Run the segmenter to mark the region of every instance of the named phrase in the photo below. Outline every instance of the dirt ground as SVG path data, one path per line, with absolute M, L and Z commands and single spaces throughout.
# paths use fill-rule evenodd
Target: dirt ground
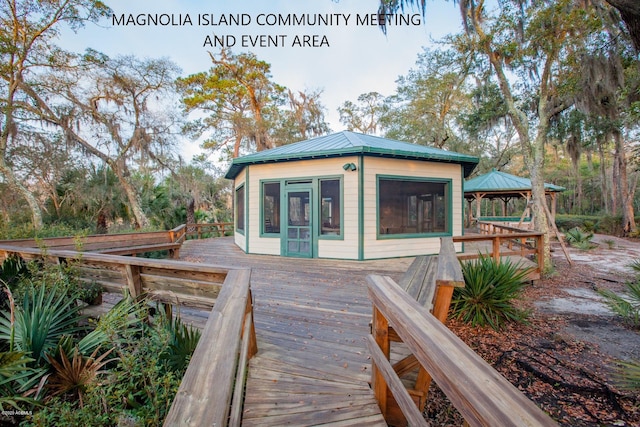
M 531 311 L 528 324 L 512 324 L 502 331 L 472 328 L 456 322 L 449 323 L 450 328 L 514 384 L 563 426 L 640 426 L 640 393 L 619 389 L 614 378 L 620 360 L 640 360 L 640 331 L 631 327 L 608 309 L 594 289 L 607 288 L 620 293 L 624 288 L 624 283 L 634 277 L 628 264 L 635 259 L 640 259 L 640 241 L 598 235 L 593 239 L 599 247 L 586 251 L 569 248 L 573 266 L 569 265 L 559 246 L 553 253 L 555 274 L 528 287 L 520 304 Z M 438 399 L 433 399 L 428 410 L 433 425 L 460 425 L 461 420 L 457 414 Z

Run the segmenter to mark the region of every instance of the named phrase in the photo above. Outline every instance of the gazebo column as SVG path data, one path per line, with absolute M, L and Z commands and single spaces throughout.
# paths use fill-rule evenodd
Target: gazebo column
M 476 220 L 477 220 L 482 216 L 481 213 L 481 203 L 484 196 L 484 193 L 475 193 L 476 207 Z
M 551 219 L 554 224 L 555 224 L 557 208 L 557 194 L 554 192 L 550 192 L 547 194 L 549 194 L 551 201 Z
M 525 198 L 526 202 L 526 206 L 523 212 L 519 222 L 518 227 L 521 227 L 525 218 L 526 217 L 527 217 L 530 211 L 530 200 L 531 192 L 523 192 L 525 193 L 520 193 L 521 197 Z
M 508 202 L 510 199 L 509 197 L 505 197 L 500 199 L 503 202 L 502 207 L 502 216 L 504 217 L 508 216 Z

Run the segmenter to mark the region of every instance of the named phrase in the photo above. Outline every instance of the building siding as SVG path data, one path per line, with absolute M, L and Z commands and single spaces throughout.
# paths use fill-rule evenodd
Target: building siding
M 362 171 L 345 171 L 342 166 L 348 163 L 360 164 L 357 156 L 250 165 L 236 177 L 234 189 L 245 183 L 247 196 L 246 235 L 235 234 L 235 242 L 242 250 L 247 251 L 247 235 L 249 252 L 257 254 L 281 255 L 281 236 L 261 236 L 261 182 L 338 177 L 342 178 L 342 239 L 318 237 L 316 258 L 359 259 L 359 220 L 363 219 L 363 259 L 389 258 L 439 253 L 440 237 L 404 237 L 379 239 L 377 233 L 377 179 L 379 175 L 403 177 L 432 178 L 451 181 L 450 201 L 451 205 L 451 231 L 454 236 L 463 234 L 463 220 L 462 165 L 456 164 L 373 157 L 364 156 Z M 313 209 L 318 212 L 319 196 L 315 188 L 313 196 Z M 359 192 L 359 173 L 363 174 L 362 197 Z M 359 213 L 359 200 L 361 196 L 365 213 Z M 286 191 L 284 185 L 280 191 Z M 459 243 L 456 250 L 461 250 Z
M 451 180 L 452 187 L 451 198 L 452 235 L 461 235 L 463 230 L 462 215 L 462 180 L 461 165 L 453 164 L 366 157 L 364 171 L 364 259 L 370 259 L 387 258 L 438 253 L 440 248 L 440 237 L 387 238 L 377 239 L 377 175 L 383 175 L 405 177 L 412 177 L 446 179 Z
M 250 241 L 249 245 L 251 253 L 261 254 L 280 255 L 281 251 L 281 238 L 260 236 L 261 205 L 260 194 L 260 182 L 266 180 L 282 180 L 333 177 L 342 177 L 343 195 L 341 202 L 343 211 L 343 240 L 318 238 L 318 251 L 316 256 L 320 258 L 358 259 L 358 203 L 358 174 L 354 171 L 345 171 L 342 166 L 346 163 L 357 163 L 357 156 L 327 159 L 320 159 L 279 163 L 250 165 L 248 227 L 251 231 L 249 235 Z M 318 209 L 318 194 L 314 191 L 313 198 L 314 209 Z M 236 178 L 236 189 L 239 184 Z

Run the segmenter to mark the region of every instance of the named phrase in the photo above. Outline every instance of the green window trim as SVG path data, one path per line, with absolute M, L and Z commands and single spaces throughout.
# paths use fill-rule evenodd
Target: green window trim
M 282 228 L 280 223 L 281 217 L 281 212 L 283 200 L 283 190 L 284 184 L 283 180 L 260 180 L 260 196 L 259 223 L 260 225 L 259 236 L 267 238 L 281 238 Z M 266 194 L 265 189 L 265 185 L 274 185 L 278 185 L 278 196 L 277 203 L 274 198 L 274 211 L 269 215 L 273 218 L 269 222 L 273 225 L 273 230 L 268 230 L 269 225 L 266 220 L 265 203 L 265 198 Z
M 265 179 L 259 181 L 260 188 L 259 231 L 260 238 L 282 238 L 284 232 L 280 223 L 280 232 L 266 232 L 265 227 L 265 185 L 272 184 L 279 184 L 280 200 L 279 214 L 284 213 L 285 194 L 288 189 L 299 187 L 302 188 L 308 187 L 313 189 L 315 197 L 315 202 L 313 220 L 317 225 L 314 225 L 314 235 L 319 240 L 344 240 L 344 175 L 335 175 L 331 176 L 320 176 L 308 177 L 275 179 Z M 336 234 L 323 234 L 322 223 L 322 184 L 327 181 L 338 181 L 339 189 L 339 198 L 335 212 L 335 218 L 332 217 L 333 226 L 338 225 L 338 230 L 331 230 L 327 231 Z
M 317 177 L 319 222 L 318 233 L 318 239 L 325 240 L 344 240 L 344 182 L 343 175 L 336 176 Z M 323 194 L 322 196 L 323 182 L 338 181 L 338 199 L 337 203 L 332 202 L 332 207 L 334 211 L 337 210 L 337 215 L 331 214 L 331 224 L 323 224 L 323 210 Z M 325 234 L 323 234 L 323 226 L 324 228 Z M 327 208 L 326 202 L 324 207 Z M 336 204 L 338 208 L 334 208 Z
M 244 182 L 235 189 L 235 221 L 235 230 L 242 235 L 245 235 L 246 225 L 246 187 Z M 242 220 L 242 227 L 240 224 Z
M 453 224 L 453 179 L 409 176 L 387 175 L 382 175 L 378 174 L 376 177 L 376 238 L 379 240 L 412 238 L 427 238 L 448 236 L 452 236 Z M 415 182 L 422 183 L 444 184 L 445 202 L 445 231 L 421 232 L 381 233 L 382 226 L 381 221 L 381 181 Z M 409 215 L 407 207 L 407 214 L 406 221 L 405 228 L 409 228 L 407 223 L 412 220 Z M 408 198 L 407 203 L 411 203 Z

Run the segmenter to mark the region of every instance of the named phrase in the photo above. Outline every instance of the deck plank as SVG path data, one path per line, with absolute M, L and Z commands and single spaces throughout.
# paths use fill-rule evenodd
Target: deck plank
M 372 308 L 366 292 L 366 275 L 374 271 L 399 278 L 408 267 L 413 258 L 360 262 L 352 261 L 284 258 L 271 256 L 245 254 L 228 238 L 185 241 L 180 254 L 182 259 L 199 262 L 252 267 L 252 291 L 254 299 L 254 315 L 259 352 L 250 362 L 243 417 L 243 426 L 309 426 L 314 425 L 347 426 L 386 426 L 369 385 L 371 365 L 365 339 L 368 334 Z

